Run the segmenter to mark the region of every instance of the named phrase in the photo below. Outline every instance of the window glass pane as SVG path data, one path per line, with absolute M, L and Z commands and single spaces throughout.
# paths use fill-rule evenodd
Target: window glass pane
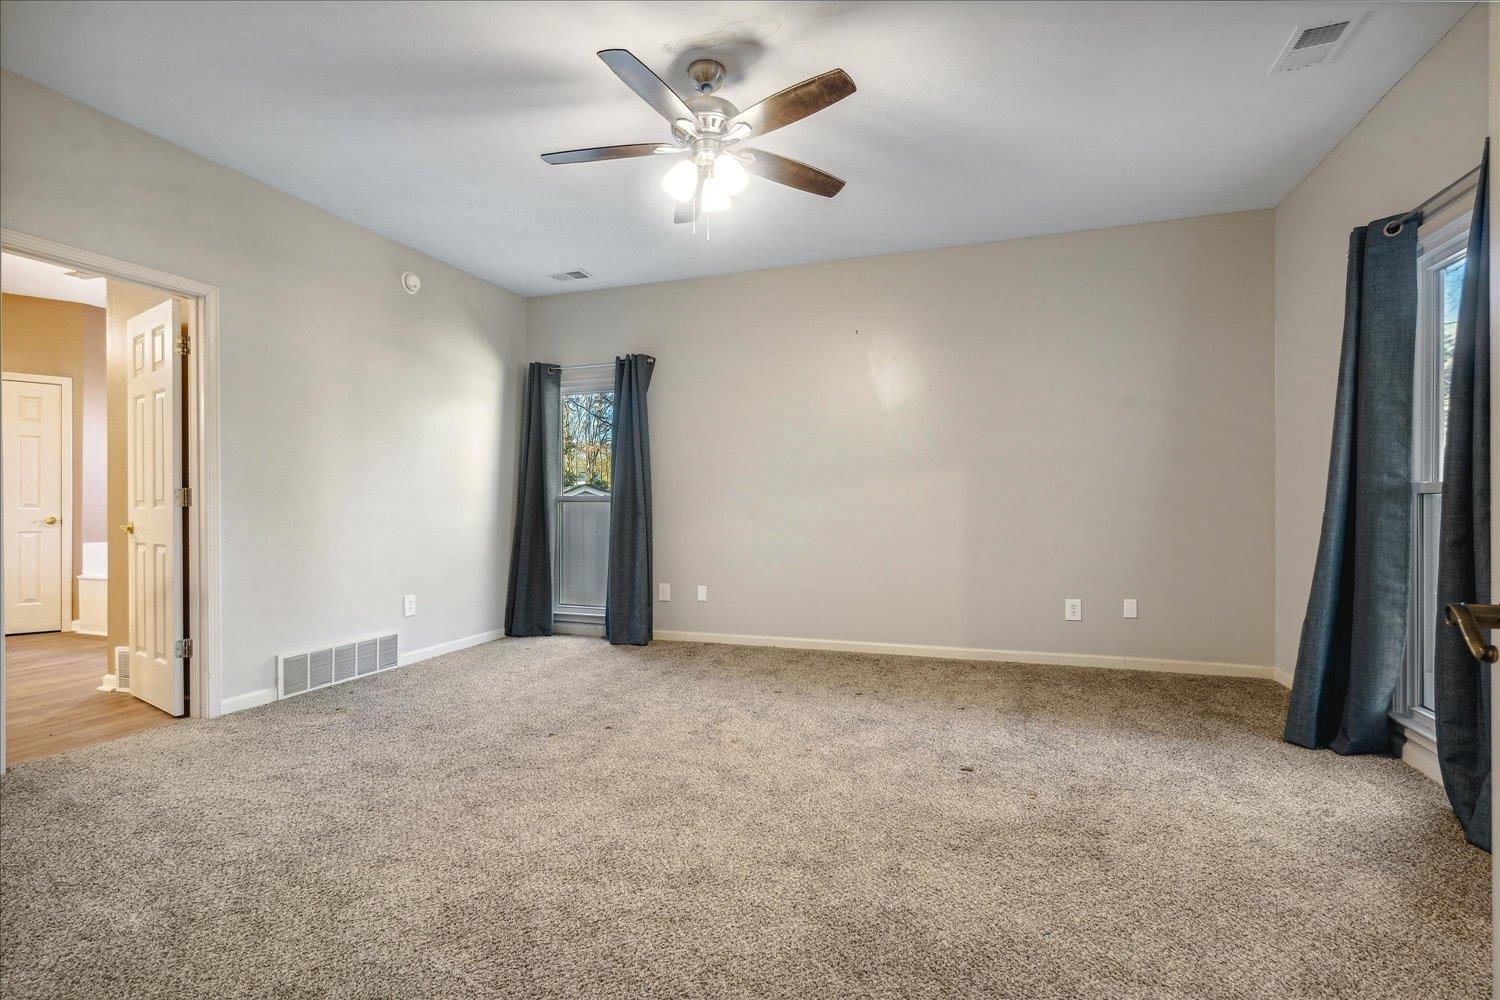
M 581 503 L 559 501 L 556 505 L 558 509 L 559 576 L 557 602 L 562 605 L 597 608 L 604 608 L 608 549 L 610 502 L 606 501 Z
M 1419 620 L 1417 630 L 1420 658 L 1420 665 L 1414 691 L 1417 705 L 1430 711 L 1435 710 L 1435 648 L 1439 617 L 1437 594 L 1438 548 L 1441 513 L 1441 495 L 1433 493 L 1419 494 L 1418 525 L 1420 552 L 1417 576 L 1422 588 L 1418 604 Z
M 1440 359 L 1439 373 L 1438 452 L 1436 458 L 1440 481 L 1445 451 L 1447 422 L 1457 322 L 1465 264 L 1465 258 L 1460 258 L 1442 269 L 1439 276 L 1441 303 L 1439 342 Z
M 611 488 L 611 439 L 614 417 L 613 391 L 565 394 L 562 398 L 563 444 L 562 479 L 561 489 L 564 496 L 593 495 L 609 495 Z

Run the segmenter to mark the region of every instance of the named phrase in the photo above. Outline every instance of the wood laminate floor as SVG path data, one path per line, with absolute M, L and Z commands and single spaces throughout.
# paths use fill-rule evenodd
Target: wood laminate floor
M 105 638 L 58 632 L 5 636 L 5 661 L 7 766 L 13 766 L 24 761 L 106 741 L 173 722 L 173 718 L 127 693 L 97 691 L 108 666 Z

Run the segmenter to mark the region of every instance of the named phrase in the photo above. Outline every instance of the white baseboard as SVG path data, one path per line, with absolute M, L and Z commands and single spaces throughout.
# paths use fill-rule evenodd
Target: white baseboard
M 401 654 L 398 659 L 398 666 L 405 666 L 447 653 L 464 649 L 503 637 L 503 629 L 496 629 Z M 278 690 L 272 686 L 221 700 L 219 714 L 223 715 L 257 707 L 279 701 Z
M 466 637 L 407 652 L 399 655 L 398 666 L 404 666 L 445 654 L 465 649 L 504 637 L 504 629 L 500 628 L 487 631 Z
M 87 630 L 81 627 L 81 622 L 75 619 L 71 624 L 71 630 L 76 633 L 82 635 L 100 637 L 106 636 L 108 632 L 100 631 Z
M 273 686 L 226 698 L 220 699 L 219 714 L 224 715 L 269 704 L 278 700 L 278 690 Z
M 1090 654 L 1067 654 L 1024 651 L 790 637 L 701 633 L 671 630 L 657 630 L 654 635 L 655 640 L 826 650 L 967 660 L 1072 666 L 1203 675 L 1274 679 L 1274 668 L 1266 665 L 1147 658 Z
M 1274 666 L 1270 668 L 1271 674 L 1271 678 L 1287 689 L 1291 689 L 1293 685 L 1293 677 L 1292 673 L 1282 670 L 1278 667 Z
M 1406 728 L 1398 737 L 1399 743 L 1400 759 L 1405 763 L 1440 785 L 1443 783 L 1436 744 L 1421 734 Z

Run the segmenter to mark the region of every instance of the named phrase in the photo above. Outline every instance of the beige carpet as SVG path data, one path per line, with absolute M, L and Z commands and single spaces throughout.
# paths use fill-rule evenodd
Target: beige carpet
M 615 650 L 594 639 L 507 640 L 209 723 L 185 723 L 17 767 L 0 785 L 0 993 L 9 998 L 865 997 L 1152 998 L 1487 998 L 1491 949 L 1489 857 L 1465 844 L 1437 786 L 1395 760 L 1339 757 L 1279 742 L 1285 693 L 1270 682 L 681 644 Z

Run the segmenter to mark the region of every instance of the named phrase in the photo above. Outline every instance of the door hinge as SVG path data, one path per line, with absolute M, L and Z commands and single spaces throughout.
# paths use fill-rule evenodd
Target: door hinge
M 186 356 L 190 354 L 190 341 L 188 333 L 182 333 L 178 335 L 175 344 L 175 351 L 177 355 Z
M 192 498 L 191 487 L 181 487 L 176 490 L 176 502 L 179 507 L 186 508 L 192 506 Z
M 175 656 L 179 658 L 190 659 L 193 655 L 193 640 L 190 638 L 176 640 L 174 647 Z

